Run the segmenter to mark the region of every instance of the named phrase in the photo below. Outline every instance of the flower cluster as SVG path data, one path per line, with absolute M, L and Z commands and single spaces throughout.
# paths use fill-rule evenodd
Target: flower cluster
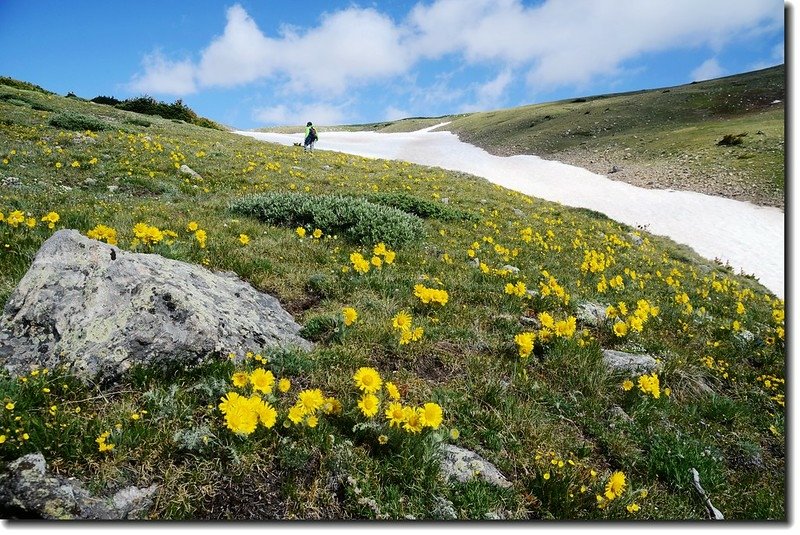
M 103 241 L 111 245 L 117 245 L 117 234 L 115 229 L 101 224 L 99 224 L 87 232 L 87 237 L 94 240 Z
M 398 387 L 391 382 L 384 382 L 375 368 L 363 367 L 357 370 L 353 377 L 354 385 L 363 393 L 358 403 L 359 411 L 366 417 L 372 419 L 380 412 L 382 402 L 378 395 L 385 389 L 387 399 L 385 401 L 384 417 L 390 428 L 398 428 L 412 434 L 421 433 L 425 428 L 438 429 L 443 421 L 443 410 L 437 403 L 429 402 L 425 403 L 421 406 L 405 405 L 401 403 L 401 397 Z
M 144 223 L 138 223 L 134 226 L 133 231 L 135 238 L 135 243 L 141 243 L 147 246 L 156 244 L 160 242 L 164 239 L 164 233 L 159 229 L 157 227 L 148 225 Z
M 519 281 L 515 284 L 507 283 L 504 288 L 505 294 L 512 295 L 522 298 L 530 298 L 530 296 L 527 292 L 527 287 L 523 281 Z
M 449 296 L 447 290 L 440 290 L 432 288 L 429 288 L 421 284 L 416 284 L 414 287 L 414 295 L 420 299 L 423 304 L 437 303 L 443 306 L 448 302 Z
M 104 431 L 99 437 L 94 440 L 98 444 L 99 452 L 108 452 L 113 450 L 115 446 L 113 443 L 108 443 L 107 440 L 110 437 L 111 433 L 110 431 Z
M 419 341 L 424 336 L 424 330 L 421 326 L 413 327 L 413 320 L 411 315 L 405 311 L 400 311 L 392 318 L 392 325 L 395 330 L 400 332 L 400 345 L 405 345 L 411 342 Z

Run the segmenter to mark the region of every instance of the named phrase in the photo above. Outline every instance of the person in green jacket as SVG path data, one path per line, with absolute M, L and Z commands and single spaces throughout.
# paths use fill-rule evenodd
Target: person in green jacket
M 304 151 L 313 151 L 314 144 L 318 139 L 317 133 L 315 128 L 310 120 L 306 126 L 304 144 Z

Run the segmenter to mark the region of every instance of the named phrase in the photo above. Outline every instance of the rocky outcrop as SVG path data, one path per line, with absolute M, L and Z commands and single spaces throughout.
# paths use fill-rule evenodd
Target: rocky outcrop
M 127 487 L 110 496 L 93 496 L 81 482 L 48 473 L 44 457 L 39 452 L 24 456 L 10 463 L 0 477 L 0 514 L 1 518 L 67 520 L 116 520 L 144 518 L 152 505 L 157 486 L 153 485 L 147 488 Z
M 101 242 L 88 239 L 75 230 L 59 230 L 43 244 L 30 268 L 10 297 L 0 320 L 0 363 L 13 373 L 25 373 L 32 367 L 56 367 L 66 363 L 79 378 L 104 381 L 114 380 L 135 364 L 149 365 L 167 362 L 190 366 L 211 355 L 234 353 L 240 357 L 247 351 L 279 346 L 294 346 L 310 350 L 311 343 L 298 336 L 300 327 L 273 297 L 258 291 L 232 274 L 217 274 L 199 266 L 168 259 L 154 254 L 131 253 Z

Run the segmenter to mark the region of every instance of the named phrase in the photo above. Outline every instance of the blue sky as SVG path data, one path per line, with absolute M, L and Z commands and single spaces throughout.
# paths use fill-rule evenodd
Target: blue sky
M 40 85 L 59 94 L 74 93 L 87 99 L 103 94 L 121 99 L 147 94 L 170 103 L 179 98 L 202 116 L 242 129 L 279 124 L 349 124 L 497 109 L 574 97 L 670 86 L 758 69 L 784 63 L 784 2 L 777 0 L 389 0 L 383 1 L 189 0 L 0 0 L 0 74 Z

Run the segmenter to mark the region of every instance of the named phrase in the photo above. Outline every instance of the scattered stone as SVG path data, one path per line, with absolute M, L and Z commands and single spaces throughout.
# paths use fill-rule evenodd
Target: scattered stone
M 596 327 L 604 323 L 607 318 L 606 307 L 599 303 L 588 301 L 579 303 L 577 307 L 576 319 L 585 325 Z
M 3 178 L 1 184 L 6 187 L 16 187 L 21 186 L 22 182 L 18 177 L 10 176 L 6 176 L 8 177 Z
M 454 505 L 451 501 L 441 496 L 435 496 L 434 499 L 432 515 L 435 520 L 454 520 L 458 518 Z
M 518 216 L 519 217 L 524 217 L 525 215 L 525 213 L 521 210 L 517 208 L 514 208 L 513 210 L 514 214 Z
M 610 410 L 612 419 L 622 421 L 626 423 L 632 422 L 633 418 L 626 413 L 620 406 L 614 405 Z
M 118 191 L 119 187 L 118 185 L 108 185 L 107 188 L 110 193 L 114 193 L 114 192 Z
M 194 179 L 202 179 L 202 176 L 187 165 L 186 164 L 182 164 L 179 169 L 180 173 L 189 175 Z
M 653 372 L 658 366 L 656 359 L 649 355 L 645 354 L 633 354 L 615 350 L 603 349 L 603 361 L 612 371 L 639 374 Z
M 526 316 L 524 315 L 519 317 L 519 321 L 522 325 L 529 326 L 533 328 L 539 330 L 542 326 L 540 321 L 538 318 L 531 316 Z
M 96 144 L 97 140 L 92 137 L 79 132 L 73 136 L 72 141 L 75 144 Z
M 608 173 L 611 174 L 617 173 L 618 172 L 622 169 L 615 165 L 613 165 L 611 169 L 610 169 Z
M 501 270 L 505 270 L 510 272 L 514 274 L 518 274 L 520 271 L 520 269 L 514 266 L 508 264 L 503 266 L 502 266 Z
M 461 483 L 466 483 L 478 477 L 490 484 L 503 488 L 508 488 L 512 485 L 495 466 L 474 452 L 451 444 L 444 444 L 443 449 L 443 457 L 441 463 L 441 473 L 445 480 L 453 479 Z
M 642 245 L 643 243 L 643 239 L 638 235 L 633 232 L 628 232 L 628 236 L 633 244 L 633 245 L 638 246 L 637 247 Z
M 443 204 L 449 204 L 449 198 L 445 197 L 444 197 L 440 199 Z
M 90 177 L 91 178 L 86 178 L 83 182 L 84 185 L 87 186 L 92 186 L 96 184 L 96 180 L 95 179 Z
M 48 473 L 45 460 L 41 453 L 31 453 L 11 462 L 0 476 L 0 512 L 3 518 L 38 518 L 52 520 L 110 520 L 143 519 L 152 505 L 154 495 L 158 488 L 156 484 L 146 488 L 127 487 L 110 496 L 93 496 L 80 481 Z
M 164 258 L 158 255 L 126 252 L 108 244 L 86 238 L 75 230 L 60 230 L 53 234 L 41 247 L 28 271 L 10 296 L 0 319 L 0 362 L 10 373 L 23 374 L 35 367 L 55 368 L 64 364 L 71 367 L 72 373 L 86 380 L 114 381 L 134 364 L 150 365 L 172 363 L 184 366 L 198 364 L 209 356 L 232 353 L 241 357 L 248 351 L 271 347 L 292 346 L 310 350 L 312 344 L 297 335 L 301 328 L 272 296 L 259 292 L 233 274 L 217 274 L 199 266 Z

